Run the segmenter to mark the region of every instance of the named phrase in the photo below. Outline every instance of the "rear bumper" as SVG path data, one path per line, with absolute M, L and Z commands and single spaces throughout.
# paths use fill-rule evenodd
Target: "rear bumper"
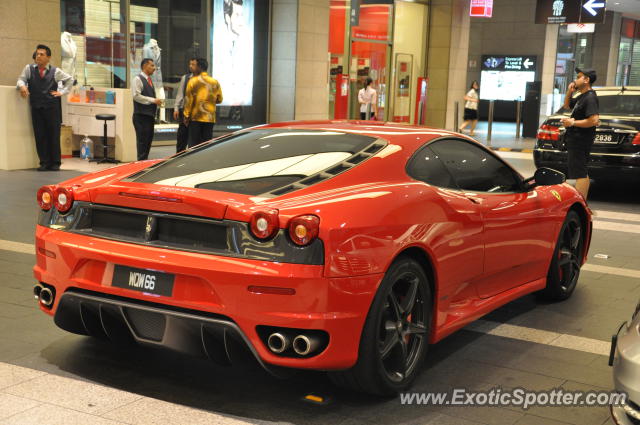
M 40 306 L 43 311 L 55 317 L 55 322 L 62 328 L 79 334 L 95 334 L 113 339 L 128 337 L 138 342 L 149 343 L 189 352 L 200 350 L 216 360 L 225 358 L 210 352 L 218 352 L 213 346 L 226 347 L 225 338 L 230 338 L 247 346 L 259 362 L 268 369 L 270 365 L 295 368 L 332 370 L 349 368 L 356 362 L 362 328 L 382 274 L 348 278 L 324 278 L 323 266 L 292 264 L 233 258 L 135 245 L 65 232 L 37 225 L 36 234 L 37 263 L 33 273 L 37 280 L 54 288 L 56 297 L 50 309 Z M 269 350 L 257 331 L 257 326 L 265 326 L 326 331 L 330 337 L 327 347 L 315 356 L 303 358 L 278 356 Z M 111 286 L 114 264 L 175 274 L 173 295 L 168 297 Z M 295 295 L 257 294 L 247 290 L 252 285 L 295 289 Z
M 640 180 L 640 155 L 634 154 L 618 154 L 591 152 L 589 161 L 587 165 L 589 176 L 593 178 L 610 179 L 636 179 Z M 567 152 L 562 150 L 536 148 L 534 151 L 534 160 L 536 167 L 545 167 L 552 168 L 565 173 L 567 172 Z

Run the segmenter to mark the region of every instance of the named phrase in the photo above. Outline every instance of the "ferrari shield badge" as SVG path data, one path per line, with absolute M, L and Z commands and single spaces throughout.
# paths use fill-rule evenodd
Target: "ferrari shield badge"
M 551 190 L 551 192 L 558 201 L 559 201 L 563 200 L 561 199 L 561 195 L 555 190 Z

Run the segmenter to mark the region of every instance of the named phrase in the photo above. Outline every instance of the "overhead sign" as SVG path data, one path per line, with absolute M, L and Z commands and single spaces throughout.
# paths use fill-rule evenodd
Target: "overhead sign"
M 595 23 L 603 23 L 606 9 L 606 0 L 537 0 L 536 15 L 536 24 L 543 24 Z
M 567 32 L 570 33 L 594 33 L 595 31 L 595 24 L 591 23 L 589 24 L 568 24 L 567 27 Z
M 511 71 L 536 71 L 537 57 L 535 56 L 510 56 L 486 55 L 482 57 L 482 70 Z
M 486 55 L 482 57 L 481 71 L 480 98 L 490 100 L 505 100 L 509 101 L 518 100 L 524 100 L 526 89 L 526 83 L 535 80 L 537 61 L 537 56 L 514 56 L 492 55 Z
M 493 4 L 493 0 L 471 0 L 470 5 L 470 17 L 492 17 Z

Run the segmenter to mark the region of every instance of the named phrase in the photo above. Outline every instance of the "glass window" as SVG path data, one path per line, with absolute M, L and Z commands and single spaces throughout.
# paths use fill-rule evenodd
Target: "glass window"
M 416 179 L 431 185 L 440 187 L 458 189 L 458 188 L 452 176 L 444 166 L 436 154 L 427 146 L 417 152 L 411 159 L 407 167 L 407 171 L 410 176 Z
M 267 192 L 337 165 L 354 154 L 364 149 L 377 139 L 371 137 L 330 131 L 305 131 L 264 129 L 235 134 L 172 158 L 131 180 L 137 182 L 212 189 L 256 195 Z
M 465 141 L 448 139 L 429 144 L 430 148 L 435 152 L 455 179 L 457 185 L 463 190 L 486 192 L 515 192 L 520 190 L 522 178 L 501 160 L 487 150 Z
M 160 110 L 158 118 L 160 123 L 173 121 L 172 113 L 166 113 L 167 108 L 172 111 L 181 76 L 188 72 L 188 62 L 191 57 L 207 57 L 207 0 L 162 1 L 158 0 L 130 0 L 129 18 L 130 24 L 130 77 L 133 78 L 140 73 L 140 63 L 145 58 L 152 58 L 156 65 L 156 70 L 152 77 L 157 97 L 165 100 L 164 106 Z
M 640 115 L 640 95 L 616 95 L 602 96 L 602 95 L 598 97 L 599 105 L 599 113 L 603 115 Z
M 126 52 L 125 35 L 126 31 L 124 19 L 125 13 L 125 1 L 115 0 L 106 1 L 100 0 L 61 0 L 62 61 L 61 68 L 73 76 L 80 86 L 107 87 L 125 88 L 127 84 L 126 79 Z

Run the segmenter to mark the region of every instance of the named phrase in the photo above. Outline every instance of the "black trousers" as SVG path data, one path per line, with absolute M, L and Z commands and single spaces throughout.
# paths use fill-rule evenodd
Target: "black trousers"
M 193 121 L 188 124 L 189 142 L 189 147 L 195 146 L 205 141 L 211 140 L 213 137 L 213 131 L 214 123 Z
M 144 160 L 148 159 L 149 154 L 154 134 L 154 124 L 155 120 L 154 116 L 133 113 L 133 124 L 136 132 L 137 150 L 137 160 Z
M 35 137 L 37 154 L 39 158 L 40 166 L 48 168 L 56 168 L 60 166 L 61 162 L 60 137 L 60 128 L 61 124 L 59 102 L 54 105 L 46 108 L 41 108 L 31 107 L 32 123 Z
M 189 135 L 188 127 L 184 125 L 184 120 L 183 111 L 180 109 L 178 118 L 179 122 L 179 126 L 177 132 L 176 154 L 184 150 L 188 147 Z

